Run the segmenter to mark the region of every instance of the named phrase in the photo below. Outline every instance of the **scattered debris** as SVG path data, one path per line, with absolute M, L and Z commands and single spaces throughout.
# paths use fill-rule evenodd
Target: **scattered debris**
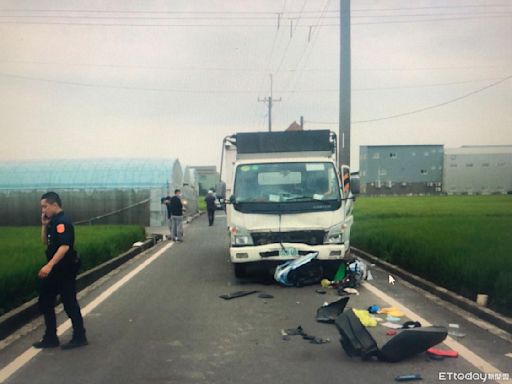
M 371 316 L 367 310 L 353 309 L 352 310 L 354 313 L 365 327 L 373 327 L 377 326 L 377 322 L 374 317 Z
M 409 374 L 407 375 L 403 375 L 395 377 L 395 381 L 401 382 L 410 381 L 415 381 L 422 380 L 422 378 L 420 374 Z
M 386 331 L 386 335 L 391 336 L 393 336 L 397 334 L 397 331 L 393 329 L 389 329 Z
M 381 325 L 388 328 L 395 329 L 402 329 L 402 325 L 394 323 L 388 322 L 383 322 Z
M 261 293 L 257 296 L 260 298 L 265 299 L 270 299 L 274 298 L 274 296 L 270 294 L 266 293 Z
M 311 284 L 317 283 L 322 279 L 323 271 L 321 267 L 310 262 L 318 256 L 318 252 L 312 252 L 305 255 L 286 262 L 278 266 L 275 271 L 274 278 L 277 282 L 285 286 L 294 286 L 299 287 Z
M 372 274 L 370 270 L 367 271 L 367 276 L 366 280 L 369 281 L 373 281 L 374 279 Z
M 378 312 L 381 308 L 377 305 L 370 305 L 372 306 L 368 307 L 368 312 L 372 314 L 378 313 Z
M 398 308 L 394 307 L 391 307 L 387 308 L 382 308 L 377 312 L 380 314 L 384 314 L 389 315 L 395 317 L 401 317 L 405 316 L 403 312 Z
M 458 352 L 453 350 L 447 350 L 435 348 L 430 348 L 426 351 L 429 355 L 445 357 L 456 358 L 458 357 Z
M 328 292 L 324 289 L 316 289 L 315 292 L 319 294 L 325 294 Z
M 512 353 L 508 353 L 504 355 L 507 357 L 512 358 Z
M 398 317 L 395 317 L 391 315 L 387 315 L 386 318 L 387 321 L 392 322 L 399 322 L 402 320 Z
M 359 294 L 359 293 L 357 289 L 353 288 L 345 288 L 344 287 L 343 292 L 350 294 L 360 295 Z
M 464 333 L 460 332 L 460 328 L 459 324 L 454 323 L 450 323 L 448 326 L 449 332 L 448 330 L 448 335 L 449 335 L 456 338 L 464 338 L 466 335 Z
M 326 288 L 331 287 L 332 282 L 327 279 L 322 279 L 320 283 L 323 288 Z
M 403 329 L 412 328 L 416 328 L 421 327 L 421 323 L 417 321 L 406 321 L 402 326 Z
M 349 297 L 344 297 L 334 302 L 325 304 L 321 307 L 317 309 L 316 319 L 318 322 L 329 323 L 334 323 L 336 317 L 342 313 L 346 305 L 349 300 Z
M 307 334 L 302 327 L 300 324 L 297 328 L 293 328 L 284 330 L 285 329 L 281 330 L 282 339 L 287 341 L 290 340 L 290 336 L 302 336 L 303 339 L 309 341 L 313 344 L 322 344 L 329 343 L 331 339 L 327 338 L 318 337 L 311 335 Z
M 253 294 L 259 292 L 258 290 L 253 290 L 249 291 L 238 291 L 226 294 L 220 295 L 219 297 L 225 300 L 230 300 L 236 298 L 245 296 Z

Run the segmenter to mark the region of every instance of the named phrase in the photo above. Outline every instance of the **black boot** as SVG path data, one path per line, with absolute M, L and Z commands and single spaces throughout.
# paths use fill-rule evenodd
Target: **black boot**
M 67 343 L 61 346 L 61 349 L 66 350 L 72 349 L 88 345 L 88 343 L 87 339 L 85 335 L 81 336 L 77 336 L 73 335 L 72 339 Z
M 33 343 L 33 347 L 39 349 L 54 348 L 59 346 L 60 344 L 59 340 L 57 336 L 50 336 L 50 337 L 45 335 L 40 341 Z

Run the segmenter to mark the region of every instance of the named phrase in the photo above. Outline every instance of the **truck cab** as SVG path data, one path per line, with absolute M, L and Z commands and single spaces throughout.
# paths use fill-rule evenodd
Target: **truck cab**
M 230 240 L 230 257 L 237 277 L 244 276 L 248 267 L 255 264 L 264 265 L 270 269 L 286 261 L 313 252 L 318 252 L 317 260 L 332 274 L 346 255 L 350 245 L 350 230 L 353 220 L 351 194 L 344 186 L 344 178 L 336 165 L 336 136 L 328 130 L 315 131 L 239 133 L 226 138 L 223 147 L 230 153 L 225 156 L 227 180 L 226 185 L 228 227 Z

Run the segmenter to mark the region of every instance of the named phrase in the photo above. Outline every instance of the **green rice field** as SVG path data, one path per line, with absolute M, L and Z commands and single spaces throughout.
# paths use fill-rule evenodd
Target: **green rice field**
M 512 196 L 416 196 L 412 197 L 361 197 L 357 199 L 355 207 L 355 222 L 351 234 L 351 245 L 357 247 L 435 283 L 474 300 L 478 292 L 488 294 L 490 307 L 506 315 L 512 315 Z
M 40 239 L 40 227 L 0 227 L 0 241 L 2 245 L 0 252 L 0 314 L 5 312 L 36 296 L 38 285 L 37 273 L 47 260 L 44 253 L 45 248 Z M 115 226 L 100 225 L 96 226 L 76 226 L 76 248 L 82 259 L 82 270 L 87 270 L 112 258 L 129 249 L 134 242 L 145 239 L 144 228 L 136 226 Z

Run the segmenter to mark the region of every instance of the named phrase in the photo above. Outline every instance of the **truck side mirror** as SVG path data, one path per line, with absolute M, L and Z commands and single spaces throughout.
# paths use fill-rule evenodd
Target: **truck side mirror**
M 352 174 L 350 180 L 350 189 L 353 195 L 357 195 L 360 194 L 360 180 L 359 175 L 355 174 Z

